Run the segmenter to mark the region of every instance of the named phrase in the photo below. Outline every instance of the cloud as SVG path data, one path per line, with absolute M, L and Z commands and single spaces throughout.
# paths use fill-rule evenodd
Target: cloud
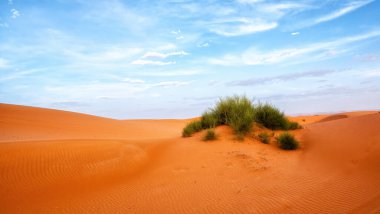
M 292 32 L 291 34 L 292 36 L 296 36 L 300 34 L 300 32 Z
M 343 7 L 338 9 L 339 10 L 333 11 L 333 12 L 318 18 L 314 21 L 315 24 L 319 24 L 320 23 L 329 21 L 340 17 L 344 15 L 360 8 L 374 1 L 374 0 L 361 0 L 357 1 L 352 1 Z
M 238 3 L 243 4 L 254 4 L 259 3 L 264 1 L 266 0 L 237 0 Z
M 227 85 L 230 86 L 241 86 L 258 85 L 267 84 L 265 83 L 276 81 L 285 81 L 294 80 L 307 77 L 319 77 L 328 75 L 336 72 L 338 71 L 332 70 L 316 70 L 314 71 L 302 72 L 286 74 L 275 76 L 260 78 L 254 78 L 246 80 L 241 80 L 228 82 Z
M 143 76 L 160 77 L 166 77 L 183 76 L 191 76 L 196 75 L 201 73 L 201 70 L 179 70 L 175 71 L 167 71 L 159 72 L 155 71 L 151 72 L 140 72 L 136 73 L 136 75 Z
M 8 4 L 11 5 L 13 4 L 13 0 L 8 0 Z
M 11 9 L 11 17 L 14 19 L 20 16 L 20 12 L 19 11 L 15 9 Z
M 276 22 L 259 19 L 237 18 L 232 18 L 230 19 L 224 19 L 213 21 L 210 27 L 210 31 L 222 36 L 230 37 L 246 35 L 255 33 L 270 30 L 275 28 L 279 25 Z
M 143 80 L 137 79 L 125 78 L 121 81 L 131 84 L 143 84 L 146 82 Z
M 174 81 L 166 81 L 162 82 L 156 83 L 151 86 L 156 87 L 160 87 L 167 88 L 178 87 L 187 85 L 191 82 Z
M 143 55 L 142 58 L 159 58 L 164 59 L 168 57 L 175 56 L 185 56 L 190 54 L 184 51 L 177 51 L 175 52 L 171 52 L 164 54 L 165 53 L 155 52 L 148 52 Z
M 160 66 L 165 65 L 169 65 L 177 63 L 174 61 L 170 61 L 166 62 L 162 61 L 146 60 L 143 60 L 139 59 L 138 60 L 132 61 L 132 63 L 130 64 L 137 65 L 158 65 Z
M 90 106 L 87 104 L 82 102 L 72 101 L 59 101 L 51 103 L 51 105 L 52 107 L 63 108 L 77 107 Z
M 368 39 L 380 36 L 380 31 L 375 31 L 355 36 L 346 37 L 339 39 L 327 42 L 322 42 L 306 45 L 302 47 L 298 48 L 289 48 L 279 49 L 271 51 L 261 51 L 253 47 L 250 48 L 239 54 L 232 55 L 232 54 L 225 55 L 219 58 L 213 58 L 208 60 L 208 63 L 212 64 L 223 65 L 227 66 L 230 65 L 257 65 L 274 64 L 286 62 L 297 63 L 303 63 L 311 61 L 320 60 L 333 57 L 346 52 L 348 47 L 345 47 L 349 44 Z

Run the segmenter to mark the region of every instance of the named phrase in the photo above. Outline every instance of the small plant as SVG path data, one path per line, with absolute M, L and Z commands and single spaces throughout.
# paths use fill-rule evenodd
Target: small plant
M 258 104 L 255 109 L 255 118 L 256 122 L 261 124 L 265 127 L 273 130 L 286 129 L 288 121 L 285 116 L 280 110 L 273 106 L 269 104 Z
M 184 137 L 189 137 L 194 133 L 199 131 L 202 130 L 202 125 L 201 121 L 193 121 L 189 123 L 188 123 L 184 129 L 183 128 L 182 135 Z
M 208 129 L 203 139 L 205 141 L 209 141 L 214 140 L 216 139 L 216 135 L 214 130 L 212 129 Z
M 205 129 L 213 128 L 217 126 L 218 124 L 218 116 L 212 111 L 207 111 L 202 115 L 201 119 L 202 127 Z
M 302 128 L 302 126 L 296 122 L 294 122 L 288 121 L 287 124 L 286 130 L 293 130 Z
M 261 142 L 265 144 L 269 144 L 270 139 L 269 134 L 265 133 L 267 132 L 263 132 L 259 134 L 258 135 L 258 136 Z
M 287 132 L 283 132 L 285 133 L 280 134 L 278 138 L 277 139 L 278 143 L 280 148 L 286 150 L 294 150 L 298 148 L 299 147 L 299 143 L 298 142 L 294 137 L 293 135 Z
M 231 96 L 233 97 L 228 97 L 219 101 L 216 106 L 213 110 L 214 113 L 218 119 L 218 124 L 227 124 L 235 131 L 236 135 L 241 136 L 251 131 L 254 120 L 254 107 L 251 100 L 244 96 Z

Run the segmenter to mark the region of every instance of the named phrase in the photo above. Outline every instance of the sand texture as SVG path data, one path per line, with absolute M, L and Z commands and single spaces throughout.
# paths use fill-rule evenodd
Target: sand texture
M 201 141 L 203 133 L 198 133 L 189 138 L 181 138 L 181 130 L 189 120 L 116 120 L 63 111 L 5 104 L 0 104 L 0 214 L 13 213 L 380 213 L 380 112 L 351 112 L 332 115 L 302 116 L 290 118 L 300 122 L 305 128 L 293 132 L 301 142 L 301 148 L 296 151 L 284 151 L 277 148 L 273 140 L 269 145 L 262 144 L 252 136 L 247 136 L 243 142 L 237 141 L 229 127 L 222 126 L 215 129 L 219 140 L 210 142 Z

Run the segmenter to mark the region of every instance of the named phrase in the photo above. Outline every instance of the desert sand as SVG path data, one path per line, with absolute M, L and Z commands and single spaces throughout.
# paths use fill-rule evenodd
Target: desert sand
M 352 112 L 329 115 L 303 116 L 289 118 L 301 123 L 305 128 L 293 132 L 301 143 L 301 149 L 294 151 L 282 151 L 272 142 L 268 145 L 261 143 L 248 135 L 244 141 L 236 141 L 230 128 L 223 126 L 216 129 L 218 140 L 210 142 L 201 141 L 202 133 L 198 133 L 189 138 L 181 138 L 181 130 L 189 120 L 116 120 L 76 113 L 47 109 L 4 104 L 0 104 L 0 213 L 205 213 L 380 213 L 380 112 Z

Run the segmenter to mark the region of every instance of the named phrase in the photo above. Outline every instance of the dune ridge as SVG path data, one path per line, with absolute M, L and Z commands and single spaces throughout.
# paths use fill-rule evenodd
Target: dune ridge
M 130 121 L 116 120 L 57 110 L 0 104 L 0 190 L 0 213 L 219 213 L 380 213 L 380 165 L 378 159 L 380 152 L 380 114 L 376 112 L 354 112 L 342 113 L 343 117 L 331 115 L 289 117 L 295 121 L 301 121 L 304 129 L 293 132 L 301 142 L 301 150 L 288 152 L 278 149 L 272 141 L 269 145 L 262 144 L 250 136 L 243 142 L 236 141 L 230 128 L 222 126 L 215 129 L 219 140 L 206 143 L 201 140 L 203 133 L 198 133 L 190 138 L 181 138 L 181 130 L 188 120 L 134 120 Z

